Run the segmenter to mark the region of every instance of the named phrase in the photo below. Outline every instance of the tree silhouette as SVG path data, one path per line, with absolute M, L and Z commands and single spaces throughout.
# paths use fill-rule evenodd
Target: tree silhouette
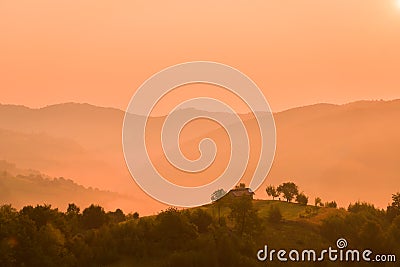
M 69 216 L 79 215 L 80 211 L 80 209 L 76 204 L 72 203 L 70 204 L 68 204 L 67 212 L 66 215 Z
M 303 193 L 301 193 L 296 196 L 296 200 L 299 204 L 306 205 L 307 205 L 308 201 L 308 197 Z
M 226 191 L 223 189 L 219 189 L 217 190 L 211 195 L 211 199 L 212 201 L 216 201 L 221 198 L 226 194 Z
M 82 221 L 84 228 L 89 229 L 99 228 L 100 227 L 106 223 L 106 215 L 104 209 L 100 206 L 96 205 L 92 205 L 87 208 L 83 211 L 82 217 Z
M 133 214 L 128 216 L 128 220 L 118 223 L 123 217 L 122 210 L 105 213 L 101 206 L 91 205 L 81 213 L 76 205 L 70 203 L 66 212 L 62 212 L 47 205 L 27 206 L 18 211 L 8 205 L 0 206 L 0 266 L 8 267 L 17 266 L 89 266 L 162 266 L 166 267 L 179 266 L 195 267 L 202 266 L 259 266 L 254 256 L 265 243 L 265 237 L 271 242 L 278 241 L 291 242 L 293 234 L 310 234 L 310 238 L 304 240 L 304 245 L 323 247 L 343 236 L 353 248 L 369 248 L 380 253 L 389 252 L 397 256 L 400 252 L 400 215 L 389 221 L 386 217 L 389 211 L 376 208 L 372 204 L 359 202 L 350 205 L 347 211 L 343 209 L 337 210 L 318 209 L 310 207 L 306 209 L 324 212 L 324 216 L 308 222 L 306 217 L 300 222 L 289 217 L 282 224 L 281 208 L 285 215 L 296 206 L 283 203 L 260 203 L 260 200 L 253 201 L 248 197 L 233 197 L 228 200 L 224 198 L 211 205 L 215 206 L 222 201 L 230 210 L 229 221 L 218 225 L 209 214 L 213 208 L 208 205 L 203 207 L 179 211 L 173 207 L 154 216 L 145 216 L 139 219 L 133 220 Z M 395 210 L 399 209 L 399 192 L 392 196 L 393 202 L 389 207 Z M 267 207 L 266 221 L 262 225 L 254 205 L 260 206 L 260 215 L 264 216 Z M 297 194 L 297 202 L 301 198 L 302 194 Z
M 155 232 L 156 236 L 160 239 L 161 243 L 174 249 L 182 248 L 191 240 L 197 237 L 197 233 L 196 228 L 183 213 L 175 208 L 169 208 L 156 216 L 156 221 Z
M 325 203 L 325 207 L 332 208 L 337 208 L 337 205 L 336 201 L 330 201 L 332 202 L 327 202 Z
M 392 206 L 400 210 L 400 192 L 396 192 L 398 193 L 392 195 Z
M 274 186 L 271 185 L 266 188 L 266 191 L 269 197 L 270 195 L 274 201 L 275 197 L 278 197 L 279 195 L 279 194 Z
M 283 197 L 288 201 L 286 202 L 291 202 L 291 201 L 294 197 L 298 195 L 298 188 L 296 184 L 292 182 L 286 182 L 278 186 L 277 190 L 278 192 L 283 194 Z
M 314 202 L 316 207 L 319 206 L 323 206 L 322 201 L 323 200 L 319 197 L 316 197 Z
M 247 196 L 235 197 L 230 203 L 231 212 L 229 216 L 233 221 L 235 226 L 235 230 L 241 235 L 244 233 L 250 234 L 254 233 L 257 229 L 259 225 L 259 221 L 256 210 L 253 205 L 252 199 Z
M 391 205 L 387 207 L 387 216 L 390 221 L 391 221 L 398 216 L 400 216 L 400 192 L 395 193 L 397 194 L 392 194 L 392 203 Z
M 190 214 L 190 222 L 191 222 L 196 225 L 199 232 L 200 233 L 204 233 L 208 231 L 208 227 L 210 226 L 212 222 L 212 218 L 210 214 L 205 211 L 201 209 L 198 209 L 191 213 Z
M 126 220 L 126 216 L 125 215 L 121 209 L 117 209 L 113 212 L 109 212 L 107 213 L 108 221 L 111 223 L 118 223 L 122 222 Z

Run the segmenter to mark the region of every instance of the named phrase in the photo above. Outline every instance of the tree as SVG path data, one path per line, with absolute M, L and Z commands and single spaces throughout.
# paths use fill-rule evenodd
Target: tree
M 252 199 L 246 196 L 238 197 L 233 199 L 230 205 L 231 212 L 229 216 L 233 221 L 235 226 L 235 230 L 241 235 L 244 233 L 250 234 L 254 232 L 258 229 L 259 223 L 259 219 L 257 215 L 257 212 L 253 205 Z
M 291 182 L 287 182 L 278 186 L 277 190 L 278 192 L 283 194 L 283 197 L 288 201 L 286 202 L 291 202 L 292 199 L 297 195 L 298 195 L 298 187 L 295 183 Z
M 366 220 L 366 221 L 360 229 L 358 234 L 361 242 L 364 247 L 368 247 L 371 248 L 376 251 L 377 250 L 382 246 L 382 240 L 384 240 L 383 235 L 384 237 L 383 231 L 381 226 L 378 222 L 369 220 Z
M 67 212 L 66 215 L 69 216 L 79 215 L 80 211 L 80 209 L 76 204 L 72 203 L 68 204 Z
M 211 200 L 215 202 L 216 201 L 221 198 L 226 194 L 226 191 L 223 189 L 219 189 L 214 192 L 213 193 L 211 196 Z
M 61 216 L 57 209 L 53 209 L 52 210 L 51 205 L 37 205 L 36 207 L 28 206 L 23 207 L 20 213 L 27 216 L 33 221 L 34 221 L 38 229 L 47 224 L 47 223 L 51 223 L 59 225 L 62 223 Z
M 207 212 L 200 208 L 190 213 L 189 217 L 190 221 L 191 222 L 196 225 L 199 233 L 204 233 L 208 231 L 209 224 L 210 226 L 212 222 L 212 216 Z
M 387 216 L 391 222 L 394 218 L 395 218 L 400 215 L 400 192 L 399 192 L 395 194 L 392 194 L 392 203 L 391 205 L 387 207 Z
M 400 192 L 395 193 L 397 194 L 392 194 L 392 206 L 398 209 L 400 209 Z
M 92 204 L 92 205 L 84 210 L 82 216 L 82 221 L 83 225 L 86 229 L 90 229 L 99 228 L 105 224 L 106 222 L 106 214 L 104 210 L 101 206 Z
M 238 186 L 237 184 L 235 188 L 237 189 L 241 189 L 246 188 L 246 187 L 245 183 L 240 183 Z
M 156 219 L 155 234 L 161 241 L 164 246 L 167 246 L 172 249 L 179 249 L 185 247 L 189 241 L 194 240 L 198 234 L 195 225 L 191 223 L 185 213 L 179 211 L 175 208 L 169 208 L 165 211 L 164 211 L 157 215 Z
M 223 199 L 222 198 L 224 195 L 225 197 L 226 191 L 223 189 L 219 189 L 214 192 L 211 197 L 211 200 L 216 203 L 218 210 L 218 221 L 221 226 L 221 209 L 222 203 L 221 203 Z
M 308 201 L 308 197 L 303 193 L 301 193 L 296 196 L 296 200 L 299 204 L 306 205 L 307 205 Z
M 319 206 L 323 206 L 322 201 L 323 200 L 319 197 L 316 197 L 314 202 L 316 207 Z
M 39 266 L 67 266 L 72 263 L 68 263 L 71 259 L 71 255 L 69 251 L 65 247 L 65 237 L 63 233 L 59 229 L 55 227 L 51 224 L 46 224 L 38 230 L 37 235 L 37 246 L 38 250 L 42 252 L 40 255 L 36 255 L 37 259 L 34 260 L 37 262 L 31 262 L 34 264 L 41 264 Z
M 327 202 L 325 203 L 325 207 L 332 208 L 337 208 L 337 205 L 336 201 L 330 201 L 332 202 Z
M 107 215 L 109 222 L 114 223 L 119 223 L 125 221 L 126 217 L 122 210 L 120 209 L 116 209 L 115 212 L 108 212 Z
M 274 186 L 271 185 L 266 188 L 266 191 L 269 197 L 270 195 L 274 201 L 275 197 L 278 197 L 279 195 L 279 194 Z
M 336 239 L 344 235 L 342 234 L 348 232 L 345 230 L 349 227 L 346 225 L 344 216 L 342 216 L 338 214 L 332 214 L 334 215 L 329 215 L 324 219 L 322 220 L 321 229 L 321 235 L 328 239 L 330 241 L 338 240 Z
M 76 205 L 73 203 L 72 203 L 68 205 L 67 211 L 65 215 L 66 215 L 67 222 L 69 230 L 69 234 L 73 235 L 77 234 L 80 230 L 81 229 L 81 225 L 80 221 L 81 219 L 80 208 Z
M 17 211 L 10 205 L 4 205 L 0 207 L 0 252 L 1 250 L 0 257 L 0 266 L 16 266 L 15 262 L 16 260 L 16 253 L 14 248 L 17 244 L 17 240 L 15 238 L 14 240 L 9 238 L 10 236 L 14 236 L 18 233 L 19 228 L 16 222 L 18 217 Z M 4 241 L 8 239 L 9 241 Z
M 391 247 L 397 247 L 400 252 L 400 216 L 397 216 L 392 222 L 392 223 L 389 229 L 389 234 L 388 236 L 391 243 Z

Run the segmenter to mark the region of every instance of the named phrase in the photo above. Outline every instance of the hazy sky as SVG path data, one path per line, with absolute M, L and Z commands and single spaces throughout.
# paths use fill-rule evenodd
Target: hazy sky
M 400 98 L 400 4 L 395 0 L 293 0 L 217 1 L 213 0 L 193 1 L 57 1 L 51 0 L 24 1 L 0 0 L 0 102 L 26 105 L 34 107 L 69 101 L 82 102 L 125 109 L 134 90 L 152 74 L 170 65 L 193 60 L 209 60 L 224 63 L 237 68 L 252 78 L 261 88 L 274 111 L 319 102 L 343 103 L 361 99 L 387 99 Z

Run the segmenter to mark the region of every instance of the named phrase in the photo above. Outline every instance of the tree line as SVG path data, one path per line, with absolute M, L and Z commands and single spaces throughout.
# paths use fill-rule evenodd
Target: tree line
M 280 185 L 276 187 L 272 185 L 267 186 L 266 191 L 267 195 L 271 197 L 272 197 L 273 200 L 278 197 L 282 196 L 287 202 L 291 202 L 293 199 L 300 204 L 304 205 L 308 205 L 309 197 L 303 192 L 299 192 L 298 186 L 293 182 L 285 182 Z M 316 197 L 314 201 L 315 205 L 315 206 L 324 207 L 322 206 L 335 208 L 338 206 L 337 205 L 336 201 L 332 201 L 323 203 L 320 197 Z
M 171 207 L 154 216 L 140 217 L 137 212 L 126 215 L 120 209 L 110 212 L 105 212 L 104 208 L 98 205 L 91 205 L 82 211 L 76 204 L 69 204 L 65 213 L 48 205 L 26 206 L 18 211 L 10 205 L 0 206 L 0 266 L 107 266 L 128 259 L 135 262 L 127 265 L 148 266 L 147 261 L 155 262 L 154 266 L 168 267 L 173 266 L 256 266 L 257 262 L 253 254 L 255 247 L 255 234 L 261 230 L 261 222 L 251 200 L 239 198 L 229 203 L 223 203 L 231 211 L 219 220 L 203 208 L 181 210 Z
M 322 220 L 320 224 L 307 224 L 305 220 L 283 220 L 277 204 L 289 207 L 293 205 L 278 202 L 270 204 L 271 208 L 266 216 L 261 216 L 253 200 L 249 197 L 221 198 L 210 205 L 193 209 L 179 210 L 175 208 L 169 208 L 154 216 L 140 217 L 138 213 L 126 214 L 121 210 L 106 212 L 101 206 L 92 205 L 82 210 L 74 204 L 69 204 L 65 212 L 59 210 L 48 205 L 27 206 L 17 211 L 10 205 L 0 206 L 0 266 L 112 266 L 128 259 L 127 266 L 156 266 L 167 267 L 178 266 L 195 267 L 208 266 L 212 267 L 233 266 L 265 266 L 257 261 L 255 256 L 258 249 L 262 248 L 266 242 L 290 248 L 304 247 L 323 248 L 334 243 L 340 237 L 347 239 L 353 247 L 370 248 L 377 252 L 400 253 L 400 193 L 392 195 L 392 204 L 385 210 L 375 208 L 372 204 L 356 202 L 346 209 L 332 209 L 333 213 Z M 213 211 L 222 208 L 223 212 L 216 216 Z M 306 235 L 312 235 L 311 241 L 306 241 Z M 307 266 L 300 263 L 295 266 Z M 299 233 L 299 238 L 292 237 Z M 322 209 L 314 207 L 317 211 Z

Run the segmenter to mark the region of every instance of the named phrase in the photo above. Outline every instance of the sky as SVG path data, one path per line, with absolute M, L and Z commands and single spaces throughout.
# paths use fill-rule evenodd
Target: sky
M 181 1 L 140 1 L 134 0 L 106 1 L 102 0 L 70 1 L 39 0 L 35 1 L 12 1 L 0 0 L 0 104 L 20 104 L 32 107 L 37 107 L 66 102 L 83 102 L 103 106 L 125 109 L 136 89 L 150 76 L 166 67 L 187 61 L 206 60 L 219 62 L 235 67 L 250 77 L 259 86 L 275 112 L 293 107 L 322 102 L 343 103 L 364 99 L 400 99 L 400 5 L 398 0 L 279 0 L 229 1 L 225 0 Z

